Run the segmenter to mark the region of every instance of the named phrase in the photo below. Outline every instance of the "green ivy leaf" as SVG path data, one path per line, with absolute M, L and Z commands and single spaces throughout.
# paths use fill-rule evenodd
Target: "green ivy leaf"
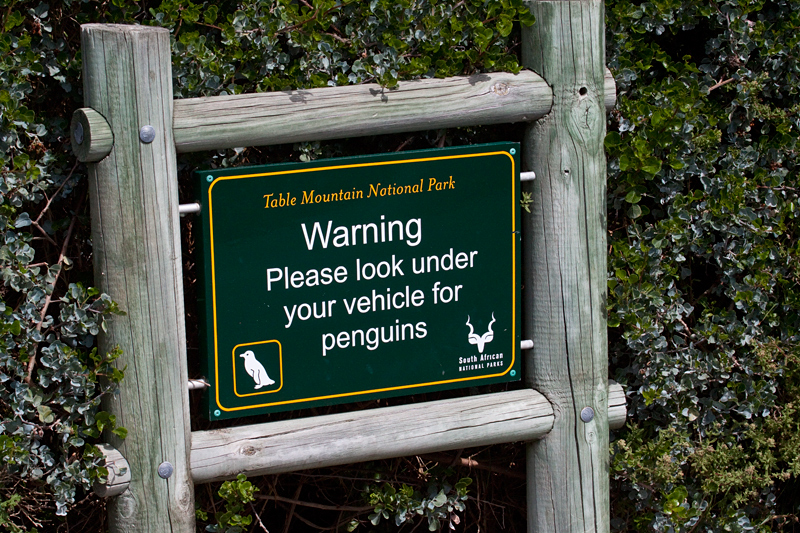
M 50 407 L 46 405 L 39 405 L 37 408 L 39 420 L 43 423 L 48 424 L 52 423 L 55 419 L 55 415 Z
M 24 22 L 24 17 L 19 11 L 15 10 L 7 14 L 4 25 L 4 29 L 6 32 L 10 31 Z
M 642 198 L 640 194 L 633 190 L 631 190 L 625 197 L 625 201 L 632 204 L 636 204 L 640 202 Z
M 654 157 L 649 157 L 642 163 L 642 171 L 650 175 L 654 175 L 660 171 L 662 164 L 661 160 Z

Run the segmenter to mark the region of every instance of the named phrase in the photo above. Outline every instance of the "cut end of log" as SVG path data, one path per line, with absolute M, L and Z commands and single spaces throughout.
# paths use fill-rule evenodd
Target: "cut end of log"
M 615 430 L 621 428 L 625 425 L 627 416 L 626 399 L 625 393 L 622 385 L 612 380 L 608 380 L 608 396 L 609 400 L 608 413 L 608 417 L 609 429 Z
M 103 116 L 92 108 L 80 108 L 73 113 L 70 127 L 72 151 L 80 162 L 98 162 L 107 156 L 112 150 L 114 143 L 113 133 L 111 127 Z
M 113 33 L 127 34 L 138 33 L 150 34 L 155 33 L 164 33 L 169 34 L 169 29 L 155 26 L 147 26 L 135 24 L 119 24 L 97 23 L 90 23 L 86 24 L 82 24 L 81 27 L 82 31 L 86 33 L 96 31 L 101 31 Z
M 108 444 L 99 444 L 98 447 L 103 454 L 105 460 L 104 465 L 108 471 L 107 481 L 105 484 L 97 483 L 93 484 L 93 490 L 99 497 L 112 497 L 123 493 L 128 489 L 131 479 L 130 467 L 127 461 L 119 451 Z

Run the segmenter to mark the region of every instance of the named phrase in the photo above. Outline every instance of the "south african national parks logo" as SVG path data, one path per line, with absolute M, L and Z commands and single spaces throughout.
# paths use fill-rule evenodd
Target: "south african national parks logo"
M 488 326 L 488 331 L 482 335 L 475 334 L 474 329 L 470 322 L 470 318 L 469 315 L 466 324 L 469 327 L 470 331 L 468 335 L 468 342 L 473 345 L 477 345 L 479 353 L 483 354 L 485 346 L 493 340 L 494 336 L 492 326 L 496 320 L 492 312 L 492 319 Z

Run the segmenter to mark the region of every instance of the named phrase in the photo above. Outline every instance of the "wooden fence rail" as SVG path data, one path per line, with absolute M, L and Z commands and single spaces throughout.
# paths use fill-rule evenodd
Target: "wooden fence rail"
M 195 484 L 233 478 L 241 471 L 251 475 L 271 474 L 469 447 L 542 438 L 553 425 L 553 413 L 549 402 L 538 392 L 531 390 L 517 391 L 383 408 L 371 410 L 192 433 L 191 471 Z
M 401 82 L 395 89 L 382 89 L 378 84 L 182 99 L 174 99 L 173 132 L 176 151 L 182 153 L 238 147 L 259 146 L 313 140 L 326 140 L 358 136 L 387 134 L 430 129 L 536 121 L 549 113 L 553 102 L 552 90 L 536 72 L 523 70 L 518 74 L 488 73 L 471 76 Z M 83 162 L 98 162 L 110 153 L 113 143 L 110 126 L 97 111 L 87 108 L 78 110 L 73 117 L 72 132 L 79 132 L 80 143 L 73 137 L 76 157 Z M 604 104 L 607 110 L 613 108 L 616 99 L 615 84 L 612 74 L 606 69 L 604 81 Z
M 191 471 L 193 481 L 198 484 L 235 478 L 241 472 L 249 476 L 282 473 L 314 468 L 510 442 L 530 441 L 542 438 L 551 430 L 554 418 L 552 407 L 543 395 L 532 389 L 521 390 L 308 418 L 205 431 L 192 432 Z M 622 386 L 609 381 L 609 423 L 612 429 L 622 427 L 626 416 L 625 397 Z
M 546 115 L 551 109 L 553 98 L 551 89 L 539 75 L 530 71 L 523 71 L 518 74 L 500 73 L 477 74 L 469 77 L 457 77 L 401 82 L 396 89 L 384 89 L 375 84 L 278 92 L 181 99 L 175 101 L 173 129 L 177 152 L 183 152 L 341 138 L 455 127 L 535 121 Z M 614 106 L 614 81 L 609 71 L 608 78 L 610 101 L 609 108 Z

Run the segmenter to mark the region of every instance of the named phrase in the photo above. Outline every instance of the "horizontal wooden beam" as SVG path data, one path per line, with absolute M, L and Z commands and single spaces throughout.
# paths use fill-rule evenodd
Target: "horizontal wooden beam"
M 384 90 L 373 84 L 344 87 L 174 100 L 173 126 L 177 152 L 186 152 L 382 134 L 450 127 L 484 125 L 537 120 L 550 110 L 553 95 L 546 83 L 535 73 L 524 71 L 517 75 L 500 73 L 440 79 L 403 82 L 398 89 Z M 73 150 L 79 160 L 85 162 L 100 161 L 113 149 L 113 136 L 104 118 L 92 108 L 78 109 L 73 116 L 71 128 Z M 609 111 L 616 102 L 615 82 L 607 69 L 605 80 L 605 105 Z
M 538 439 L 547 434 L 553 425 L 554 415 L 549 403 L 538 391 L 523 390 L 308 418 L 192 433 L 191 470 L 194 483 L 198 484 L 233 478 L 241 472 L 250 476 L 281 473 L 344 464 L 508 442 Z
M 322 140 L 453 127 L 536 121 L 549 112 L 553 101 L 551 89 L 540 76 L 530 71 L 523 71 L 518 74 L 502 73 L 478 74 L 471 76 L 401 82 L 396 89 L 384 89 L 375 84 L 185 99 L 174 101 L 173 130 L 177 152 L 185 152 Z M 613 76 L 607 70 L 605 84 L 606 105 L 609 110 L 615 103 L 615 88 Z
M 479 74 L 471 76 L 401 82 L 396 89 L 384 89 L 375 84 L 175 100 L 173 127 L 177 152 L 188 152 L 213 149 L 289 143 L 484 124 L 533 121 L 545 115 L 552 105 L 552 92 L 542 78 L 533 72 L 525 71 L 517 75 L 506 73 Z
M 545 436 L 551 429 L 554 418 L 552 408 L 545 398 L 535 390 L 523 390 L 408 405 L 192 433 L 191 470 L 194 483 L 198 484 L 234 478 L 239 472 L 250 476 L 281 473 L 344 464 L 508 442 L 536 440 Z M 626 400 L 622 386 L 609 379 L 608 421 L 611 429 L 620 429 L 626 421 Z

